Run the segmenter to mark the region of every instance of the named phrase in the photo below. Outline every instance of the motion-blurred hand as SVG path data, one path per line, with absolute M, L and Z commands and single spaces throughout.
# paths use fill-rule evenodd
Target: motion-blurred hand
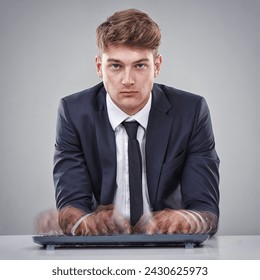
M 38 215 L 35 220 L 35 229 L 34 229 L 37 234 L 52 234 L 50 235 L 59 234 L 63 234 L 63 233 L 59 225 L 58 218 L 58 211 L 55 209 L 51 209 L 43 212 Z
M 59 219 L 61 227 L 66 234 L 81 235 L 107 235 L 126 234 L 130 234 L 132 231 L 131 226 L 127 220 L 111 205 L 107 206 L 99 206 L 96 211 L 92 212 L 91 214 L 87 215 L 80 210 L 75 208 L 69 207 L 60 210 Z
M 141 218 L 134 228 L 134 232 L 139 233 L 154 234 L 158 233 L 171 234 L 183 233 L 184 234 L 192 234 L 207 233 L 212 234 L 216 231 L 217 223 L 217 217 L 213 214 L 209 212 L 202 212 L 187 210 L 179 210 L 165 209 L 165 210 L 149 213 L 145 213 Z

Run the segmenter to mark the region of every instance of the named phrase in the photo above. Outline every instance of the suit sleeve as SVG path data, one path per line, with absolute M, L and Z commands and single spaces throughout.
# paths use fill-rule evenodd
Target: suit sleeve
M 204 98 L 200 98 L 197 107 L 192 131 L 188 142 L 187 155 L 181 179 L 182 193 L 182 197 L 185 209 L 203 211 L 208 211 L 219 216 L 219 159 L 215 149 L 215 144 L 211 121 L 209 109 Z
M 83 152 L 79 136 L 71 120 L 66 102 L 63 98 L 59 104 L 56 131 L 56 138 L 54 158 L 54 164 L 53 175 L 55 188 L 56 204 L 58 209 L 69 206 L 81 209 L 82 210 L 87 213 L 91 212 L 92 204 L 92 190 L 91 183 Z

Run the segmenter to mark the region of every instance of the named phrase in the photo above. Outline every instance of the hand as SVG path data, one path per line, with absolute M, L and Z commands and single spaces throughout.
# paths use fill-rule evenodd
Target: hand
M 141 218 L 134 228 L 134 232 L 140 233 L 153 234 L 159 233 L 170 234 L 175 234 L 179 233 L 188 234 L 209 233 L 213 234 L 216 230 L 217 226 L 217 216 L 209 212 L 202 212 L 187 210 L 179 210 L 165 209 L 165 210 L 149 213 L 145 213 Z
M 68 227 L 66 231 L 67 235 L 69 230 L 69 234 L 82 235 L 107 235 L 124 234 L 128 234 L 132 232 L 131 227 L 129 223 L 111 204 L 107 206 L 99 206 L 96 211 L 95 211 L 89 215 L 86 215 L 77 211 L 81 211 L 74 208 L 70 208 L 70 216 L 71 220 Z M 73 226 L 82 218 L 82 220 L 79 224 L 74 230 Z M 76 215 L 79 214 L 76 220 L 74 215 L 71 214 L 73 211 Z M 73 229 L 73 233 L 71 232 Z
M 150 213 L 145 213 L 141 218 L 134 228 L 134 231 L 140 233 L 152 234 L 161 233 L 169 234 L 172 233 L 188 233 L 190 229 L 190 226 L 186 219 L 175 210 L 167 209 L 164 210 Z
M 131 226 L 127 220 L 112 206 L 114 205 L 110 205 L 106 206 L 99 206 L 96 211 L 92 213 L 83 220 L 77 228 L 74 233 L 76 235 L 107 235 L 126 234 L 130 234 L 132 231 Z
M 62 234 L 62 231 L 59 225 L 58 218 L 58 213 L 56 209 L 51 209 L 41 213 L 36 217 L 35 222 L 35 232 L 38 234 Z

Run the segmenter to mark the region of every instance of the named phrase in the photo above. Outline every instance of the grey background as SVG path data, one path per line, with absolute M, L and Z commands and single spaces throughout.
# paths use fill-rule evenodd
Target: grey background
M 33 220 L 39 212 L 55 207 L 52 177 L 52 161 L 54 146 L 57 107 L 60 98 L 64 96 L 91 86 L 100 81 L 95 72 L 94 60 L 96 52 L 95 37 L 95 28 L 116 10 L 135 7 L 149 13 L 161 27 L 163 38 L 160 51 L 164 59 L 161 73 L 157 81 L 166 84 L 202 95 L 206 98 L 210 108 L 216 141 L 216 147 L 221 160 L 221 214 L 219 234 L 260 234 L 259 195 L 259 154 L 260 132 L 258 108 L 259 104 L 258 85 L 259 81 L 260 17 L 260 0 L 173 0 L 113 1 L 97 0 L 93 1 L 81 0 L 0 0 L 0 118 L 1 126 L 0 149 L 1 160 L 0 171 L 0 234 L 29 234 L 33 232 Z

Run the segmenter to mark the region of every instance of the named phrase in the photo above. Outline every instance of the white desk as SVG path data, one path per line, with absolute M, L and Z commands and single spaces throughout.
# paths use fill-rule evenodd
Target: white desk
M 8 236 L 0 236 L 0 260 L 64 260 L 68 259 L 75 260 L 92 260 L 109 259 L 132 260 L 184 260 L 203 259 L 208 260 L 215 259 L 228 260 L 232 259 L 237 260 L 260 260 L 260 236 L 216 236 L 207 241 L 202 247 L 196 247 L 191 249 L 179 248 L 94 248 L 62 249 L 60 248 L 49 251 L 34 243 L 33 244 L 32 236 L 24 235 L 12 235 Z

